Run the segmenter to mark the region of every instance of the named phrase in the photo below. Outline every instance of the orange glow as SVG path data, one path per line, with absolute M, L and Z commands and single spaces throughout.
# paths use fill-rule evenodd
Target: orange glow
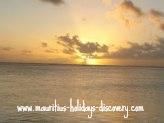
M 98 63 L 96 59 L 88 58 L 86 60 L 86 64 L 89 65 L 97 65 Z

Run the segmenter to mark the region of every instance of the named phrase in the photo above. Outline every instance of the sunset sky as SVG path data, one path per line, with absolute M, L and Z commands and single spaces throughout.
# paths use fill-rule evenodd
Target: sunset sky
M 73 64 L 104 65 L 139 65 L 160 66 L 164 66 L 164 0 L 90 0 L 0 0 L 0 17 L 1 15 L 0 24 L 0 62 L 15 62 L 50 63 Z

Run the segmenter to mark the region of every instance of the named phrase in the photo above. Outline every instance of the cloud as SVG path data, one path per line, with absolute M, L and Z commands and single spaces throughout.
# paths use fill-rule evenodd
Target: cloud
M 44 48 L 46 53 L 53 53 L 57 52 L 57 49 L 50 48 L 48 44 L 49 43 L 43 42 L 41 44 L 42 49 L 43 48 Z
M 32 53 L 31 52 L 30 50 L 29 50 L 22 50 L 22 53 L 27 55 Z
M 80 41 L 78 36 L 72 36 L 72 37 L 67 34 L 68 35 L 60 36 L 58 38 L 58 44 L 62 45 L 63 47 L 63 53 L 68 54 L 74 56 L 79 53 L 83 56 L 98 59 L 140 59 L 144 60 L 149 59 L 164 59 L 164 38 L 157 38 L 159 39 L 155 42 L 157 43 L 145 43 L 141 44 L 137 43 L 127 42 L 129 46 L 130 47 L 122 47 L 117 50 L 118 51 L 113 52 L 109 51 L 109 46 L 105 45 L 106 44 L 100 45 L 99 43 L 95 42 L 88 42 L 84 43 L 81 41 Z
M 149 16 L 151 21 L 155 24 L 157 25 L 161 25 L 164 15 L 164 13 L 160 11 L 152 9 L 149 11 Z
M 63 4 L 65 2 L 62 0 L 41 0 L 39 1 L 51 3 L 55 5 Z
M 78 47 L 77 49 L 82 53 L 90 54 L 97 53 L 95 52 L 100 53 L 107 53 L 108 51 L 108 46 L 106 45 L 100 45 L 100 44 L 96 42 L 97 43 L 90 42 L 86 42 L 88 43 L 81 43 Z
M 42 41 L 41 46 L 44 48 L 48 47 L 48 44 L 44 42 L 43 43 Z
M 161 23 L 160 25 L 160 29 L 164 31 L 164 23 Z
M 150 13 L 151 15 L 157 17 L 164 17 L 164 13 L 160 11 L 152 9 L 151 8 Z
M 138 7 L 133 4 L 134 3 L 129 0 L 124 0 L 120 5 L 120 6 L 123 10 L 132 12 L 136 15 L 138 16 L 142 16 L 143 14 L 142 10 Z
M 63 52 L 63 53 L 71 55 L 74 55 L 78 53 L 83 54 L 85 56 L 92 57 L 96 54 L 108 54 L 108 46 L 103 44 L 103 45 L 98 44 L 100 43 L 94 42 L 88 42 L 84 43 L 81 41 L 80 41 L 78 36 L 76 35 L 72 36 L 72 37 L 67 34 L 68 35 L 60 36 L 58 38 L 58 44 L 62 45 L 64 47 Z
M 150 19 L 150 21 L 154 23 L 157 27 L 160 27 L 158 28 L 164 31 L 164 13 L 160 11 L 152 9 L 151 9 L 149 13 L 150 17 L 149 15 Z
M 164 12 L 158 11 L 160 10 L 150 9 L 149 12 L 145 12 L 141 9 L 135 5 L 134 4 L 132 1 L 128 0 L 124 0 L 113 9 L 108 13 L 108 17 L 115 19 L 117 21 L 122 23 L 122 21 L 124 25 L 128 27 L 137 26 L 135 25 L 146 23 L 144 22 L 153 23 L 153 26 L 156 26 L 163 31 L 164 31 Z
M 130 27 L 136 25 L 140 22 L 139 19 L 139 18 L 144 17 L 143 14 L 144 16 L 144 12 L 138 7 L 134 5 L 132 1 L 128 0 L 123 0 L 122 2 L 117 5 L 111 10 L 108 12 L 108 16 L 111 20 L 111 18 L 115 20 L 124 24 L 125 26 Z
M 131 46 L 127 48 L 121 48 L 117 51 L 113 53 L 111 53 L 108 57 L 108 58 L 125 59 L 164 59 L 164 38 L 159 38 L 157 43 L 147 43 L 141 44 L 128 42 L 128 44 Z
M 14 48 L 10 47 L 0 47 L 0 50 L 3 51 L 10 51 Z

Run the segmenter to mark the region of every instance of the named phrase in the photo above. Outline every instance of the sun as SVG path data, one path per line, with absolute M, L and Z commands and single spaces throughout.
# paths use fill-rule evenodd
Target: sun
M 85 61 L 87 65 L 97 65 L 97 60 L 92 58 L 86 58 Z
M 81 57 L 79 61 L 81 64 L 86 65 L 99 65 L 99 61 L 91 56 L 81 55 L 78 56 Z

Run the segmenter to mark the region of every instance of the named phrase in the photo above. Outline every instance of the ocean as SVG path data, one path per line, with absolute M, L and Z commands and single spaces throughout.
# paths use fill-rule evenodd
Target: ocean
M 0 66 L 0 123 L 163 123 L 164 121 L 164 68 L 146 67 L 130 67 L 108 66 L 91 66 L 69 65 L 61 65 L 39 64 L 35 64 L 1 63 Z M 68 112 L 70 111 L 62 112 L 47 111 L 37 112 L 18 112 L 17 106 L 48 106 L 54 103 L 55 98 L 57 103 L 63 106 L 69 106 L 71 97 L 75 105 L 78 98 L 80 101 L 85 100 L 85 105 L 89 105 L 100 106 L 101 99 L 106 105 L 144 106 L 144 111 L 140 112 L 129 112 L 129 117 L 125 118 L 123 117 L 126 112 L 101 112 L 96 110 L 93 114 L 92 118 L 88 118 L 89 112 Z

